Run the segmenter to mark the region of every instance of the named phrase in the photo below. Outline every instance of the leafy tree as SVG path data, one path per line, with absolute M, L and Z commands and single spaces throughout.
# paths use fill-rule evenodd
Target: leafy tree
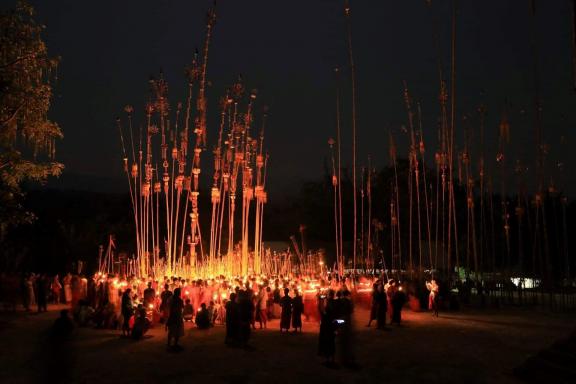
M 43 25 L 38 24 L 34 18 L 34 9 L 25 1 L 19 0 L 14 9 L 0 12 L 0 241 L 10 227 L 34 220 L 34 215 L 22 207 L 22 184 L 28 181 L 43 182 L 50 176 L 59 176 L 64 166 L 55 160 L 55 140 L 62 138 L 62 132 L 57 124 L 49 120 L 47 116 L 52 96 L 52 83 L 59 60 L 48 55 L 47 48 L 42 38 Z

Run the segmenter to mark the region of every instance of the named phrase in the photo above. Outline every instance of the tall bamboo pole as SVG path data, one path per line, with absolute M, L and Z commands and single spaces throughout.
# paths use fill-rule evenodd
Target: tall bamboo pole
M 456 261 L 456 267 L 459 268 L 458 247 L 457 227 L 455 222 L 456 212 L 454 190 L 454 173 L 453 169 L 454 163 L 454 149 L 455 129 L 456 95 L 455 91 L 456 87 L 455 83 L 456 73 L 456 28 L 457 0 L 452 0 L 451 53 L 450 82 L 451 91 L 450 98 L 451 105 L 450 108 L 450 132 L 448 136 L 448 167 L 449 171 L 448 190 L 449 197 L 448 210 L 447 257 L 450 265 L 451 256 L 452 236 L 452 230 L 454 230 L 455 249 Z
M 347 22 L 347 34 L 348 52 L 351 75 L 352 108 L 352 151 L 353 185 L 353 218 L 354 216 L 353 225 L 353 264 L 354 276 L 356 271 L 357 245 L 357 191 L 356 182 L 357 178 L 356 173 L 356 159 L 357 137 L 357 122 L 356 99 L 356 88 L 355 67 L 352 44 L 351 19 L 349 1 L 345 0 L 345 14 Z
M 478 109 L 480 121 L 480 150 L 479 173 L 479 189 L 480 197 L 479 195 L 480 207 L 480 235 L 479 233 L 480 249 L 479 261 L 480 267 L 480 280 L 482 280 L 482 276 L 484 269 L 484 255 L 486 246 L 485 243 L 486 236 L 485 234 L 486 228 L 485 205 L 485 178 L 484 137 L 485 111 L 484 105 L 480 105 L 479 109 Z
M 266 114 L 263 115 L 259 140 L 257 144 L 257 148 L 253 148 L 256 155 L 256 184 L 255 188 L 256 206 L 255 223 L 254 246 L 254 273 L 260 274 L 262 271 L 261 248 L 262 216 L 262 212 L 265 196 L 264 194 L 263 177 L 262 173 L 265 161 L 263 153 L 264 133 L 266 122 Z
M 408 175 L 411 181 L 412 180 L 412 171 L 414 171 L 414 177 L 416 189 L 417 207 L 418 250 L 419 254 L 419 275 L 421 275 L 423 270 L 422 267 L 422 250 L 421 241 L 422 237 L 421 224 L 421 210 L 420 197 L 419 174 L 419 162 L 417 157 L 417 153 L 415 136 L 414 121 L 411 98 L 409 94 L 406 82 L 404 82 L 404 99 L 408 115 L 408 121 L 410 140 L 409 161 L 410 167 Z M 410 221 L 412 221 L 412 191 L 410 193 Z M 412 239 L 410 241 L 410 256 L 412 261 Z M 413 189 L 414 185 L 410 181 L 409 186 L 409 190 Z M 410 225 L 410 239 L 411 239 L 412 225 Z
M 335 237 L 335 241 L 336 259 L 339 266 L 340 244 L 340 233 L 339 229 L 338 206 L 338 188 L 339 180 L 336 174 L 336 165 L 334 153 L 334 146 L 335 142 L 331 137 L 328 142 L 330 149 L 331 154 L 332 170 L 332 182 L 334 197 L 334 219 Z
M 338 275 L 343 276 L 344 272 L 343 242 L 343 230 L 342 197 L 341 160 L 341 135 L 340 112 L 340 93 L 339 70 L 338 68 L 335 69 L 336 79 L 336 134 L 337 156 L 337 179 L 338 183 L 337 187 L 338 197 L 338 217 L 337 226 L 338 230 L 339 252 L 337 256 L 338 270 Z
M 372 227 L 372 175 L 373 173 L 371 161 L 371 157 L 368 155 L 368 165 L 367 186 L 368 212 L 368 222 L 367 245 L 367 251 L 368 253 L 367 258 L 370 266 L 374 267 L 373 255 L 372 233 L 371 229 Z
M 398 266 L 397 267 L 399 276 L 402 268 L 402 252 L 400 216 L 399 207 L 400 209 L 399 198 L 399 190 L 397 166 L 397 149 L 391 131 L 389 131 L 389 139 L 390 145 L 389 152 L 394 170 L 394 184 L 393 191 L 396 204 L 391 206 L 391 222 L 395 224 L 391 226 L 397 244 L 396 248 L 393 248 L 395 253 L 397 251 Z M 392 253 L 393 261 L 396 255 L 397 254 Z
M 431 210 L 428 193 L 428 187 L 426 175 L 425 152 L 424 138 L 423 134 L 422 121 L 422 115 L 420 103 L 418 101 L 417 106 L 417 113 L 419 125 L 419 141 L 418 150 L 420 154 L 420 161 L 422 165 L 422 171 L 424 187 L 424 193 L 426 213 L 427 233 L 428 245 L 429 265 L 431 271 L 437 266 L 433 263 L 432 254 L 432 245 L 431 224 L 430 214 L 431 216 Z
M 364 251 L 365 251 L 364 247 L 365 235 L 364 228 L 365 230 L 364 222 L 365 198 L 364 179 L 365 169 L 363 166 L 361 169 L 361 185 L 360 189 L 361 199 L 361 210 L 360 225 L 361 229 L 360 234 L 361 232 L 360 253 L 362 263 L 365 268 L 365 256 Z

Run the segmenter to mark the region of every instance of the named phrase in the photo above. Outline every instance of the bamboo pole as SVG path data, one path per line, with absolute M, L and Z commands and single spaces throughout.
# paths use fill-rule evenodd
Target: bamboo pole
M 420 162 L 422 165 L 422 171 L 424 187 L 424 193 L 426 213 L 427 233 L 428 243 L 428 247 L 429 265 L 431 272 L 435 267 L 437 265 L 433 263 L 432 256 L 432 246 L 431 223 L 430 217 L 431 213 L 431 209 L 429 201 L 428 191 L 428 187 L 426 175 L 425 154 L 425 149 L 423 132 L 422 123 L 422 116 L 420 103 L 418 101 L 417 106 L 417 112 L 419 128 L 419 144 Z
M 347 22 L 347 33 L 348 53 L 351 75 L 352 108 L 352 157 L 353 179 L 353 218 L 354 216 L 353 225 L 353 264 L 354 276 L 356 271 L 357 245 L 357 191 L 356 182 L 357 178 L 356 173 L 356 159 L 357 137 L 357 122 L 356 99 L 356 89 L 355 66 L 352 45 L 351 18 L 350 11 L 350 6 L 348 0 L 345 0 L 345 14 Z
M 448 188 L 448 195 L 449 195 L 448 210 L 447 255 L 449 267 L 451 264 L 451 251 L 452 241 L 451 242 L 452 229 L 455 233 L 454 239 L 456 244 L 455 248 L 456 262 L 456 268 L 459 267 L 457 236 L 457 229 L 455 219 L 455 205 L 453 172 L 454 158 L 455 121 L 456 95 L 455 91 L 456 61 L 456 17 L 457 11 L 456 0 L 452 0 L 452 7 L 451 40 L 451 56 L 450 79 L 450 100 L 451 104 L 450 109 L 450 132 L 448 136 L 448 167 L 449 171 Z M 449 271 L 451 276 L 451 271 Z
M 365 230 L 364 220 L 365 200 L 364 179 L 365 169 L 363 166 L 361 169 L 361 185 L 360 189 L 361 201 L 361 219 L 360 217 L 361 226 L 360 224 L 361 229 L 360 234 L 361 232 L 360 253 L 362 263 L 364 267 L 365 272 L 365 251 L 364 247 L 365 235 L 364 228 Z
M 340 93 L 339 70 L 338 68 L 335 69 L 336 81 L 336 134 L 337 156 L 336 160 L 337 162 L 337 179 L 338 183 L 337 187 L 338 199 L 338 217 L 337 221 L 338 239 L 339 244 L 337 248 L 339 249 L 339 254 L 337 254 L 338 275 L 343 277 L 344 271 L 343 240 L 342 194 L 341 163 L 341 135 L 340 112 Z
M 394 188 L 393 188 L 395 200 L 395 206 L 392 202 L 391 211 L 391 222 L 396 224 L 390 227 L 392 230 L 396 229 L 393 233 L 393 238 L 396 237 L 397 246 L 393 248 L 392 261 L 393 266 L 392 267 L 394 270 L 394 260 L 397 254 L 398 265 L 396 267 L 398 271 L 398 277 L 400 277 L 400 273 L 402 269 L 402 254 L 401 231 L 400 211 L 399 210 L 400 206 L 399 201 L 399 190 L 397 166 L 397 152 L 395 143 L 391 131 L 389 131 L 389 138 L 390 146 L 389 151 L 394 170 Z
M 412 178 L 412 171 L 414 171 L 414 177 L 416 189 L 417 209 L 418 248 L 419 262 L 418 270 L 421 277 L 423 271 L 422 266 L 422 248 L 421 241 L 422 237 L 421 222 L 420 186 L 419 185 L 419 164 L 417 154 L 415 136 L 414 121 L 411 98 L 409 94 L 406 82 L 404 80 L 404 99 L 408 115 L 408 121 L 410 140 L 409 161 L 410 167 L 408 175 L 410 181 Z M 410 205 L 410 227 L 409 234 L 410 238 L 409 249 L 411 264 L 411 277 L 413 272 L 412 259 L 412 193 L 413 185 L 411 181 L 409 182 Z
M 480 267 L 480 279 L 481 281 L 484 269 L 484 252 L 486 247 L 485 242 L 486 235 L 485 234 L 486 229 L 485 206 L 485 173 L 484 150 L 484 136 L 485 112 L 485 108 L 482 104 L 478 109 L 480 121 L 480 150 L 479 173 L 479 188 L 480 194 L 479 198 L 480 204 L 480 235 L 479 233 L 480 249 L 479 261 Z
M 367 239 L 368 265 L 366 268 L 372 267 L 373 270 L 374 263 L 372 255 L 373 255 L 372 232 L 371 230 L 372 226 L 372 173 L 373 173 L 371 161 L 371 157 L 368 155 L 368 169 L 367 188 L 368 210 L 368 228 Z

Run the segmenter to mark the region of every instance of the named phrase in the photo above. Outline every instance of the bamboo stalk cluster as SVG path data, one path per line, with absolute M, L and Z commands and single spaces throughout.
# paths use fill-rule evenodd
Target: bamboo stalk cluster
M 465 278 L 480 281 L 486 276 L 530 276 L 550 285 L 555 278 L 567 282 L 571 277 L 566 214 L 567 198 L 557 191 L 553 178 L 548 182 L 545 175 L 548 147 L 544 142 L 542 108 L 539 91 L 538 49 L 534 23 L 534 9 L 530 14 L 530 44 L 534 57 L 534 128 L 536 149 L 534 163 L 537 188 L 531 200 L 526 191 L 526 166 L 518 160 L 513 162 L 510 148 L 511 126 L 507 100 L 498 127 L 498 143 L 493 161 L 486 161 L 484 139 L 486 107 L 480 104 L 476 112 L 480 142 L 473 142 L 472 115 L 465 115 L 457 122 L 456 66 L 457 62 L 457 1 L 452 5 L 449 74 L 445 76 L 440 53 L 438 51 L 439 109 L 436 150 L 433 156 L 435 169 L 427 169 L 421 105 L 413 101 L 406 82 L 403 83 L 403 97 L 407 115 L 407 127 L 401 127 L 409 142 L 406 155 L 408 172 L 404 181 L 398 170 L 398 151 L 395 135 L 389 130 L 389 155 L 393 175 L 390 179 L 390 196 L 372 196 L 373 172 L 369 156 L 367 169 L 362 169 L 359 189 L 356 184 L 356 169 L 357 113 L 354 57 L 352 51 L 350 2 L 345 1 L 344 9 L 347 25 L 347 42 L 351 89 L 352 189 L 353 230 L 351 255 L 344 255 L 343 248 L 342 193 L 340 142 L 345 141 L 341 131 L 340 80 L 336 88 L 336 140 L 330 139 L 328 143 L 331 151 L 336 263 L 340 275 L 348 265 L 355 273 L 358 265 L 366 270 L 377 269 L 421 276 L 426 272 L 446 272 L 449 280 L 455 272 L 465 274 Z M 385 224 L 373 219 L 372 202 L 374 198 L 388 198 L 390 209 L 386 213 L 389 232 L 389 250 L 378 255 L 373 251 L 379 247 L 379 236 Z M 510 191 L 510 181 L 516 178 L 516 190 Z M 440 51 L 437 29 L 434 34 L 436 48 Z M 562 271 L 554 270 L 552 265 L 563 265 Z M 494 188 L 494 180 L 500 181 L 500 188 Z M 399 191 L 406 188 L 407 198 Z M 530 251 L 532 266 L 528 265 Z M 458 142 L 457 137 L 463 137 L 463 141 Z
M 203 277 L 221 275 L 247 276 L 249 272 L 260 273 L 271 264 L 263 260 L 265 255 L 262 239 L 263 230 L 262 219 L 267 197 L 265 185 L 268 156 L 264 151 L 265 111 L 258 136 L 252 136 L 256 91 L 245 92 L 241 79 L 227 92 L 221 103 L 218 135 L 213 152 L 214 157 L 213 180 L 210 191 L 211 211 L 210 237 L 205 252 L 200 222 L 200 194 L 201 156 L 207 145 L 207 67 L 210 43 L 216 16 L 213 8 L 208 14 L 205 39 L 201 60 L 195 53 L 191 66 L 187 69 L 188 91 L 185 103 L 178 103 L 172 112 L 168 98 L 168 86 L 162 75 L 157 79 L 150 79 L 152 95 L 146 107 L 146 122 L 136 136 L 133 124 L 133 107 L 125 107 L 128 122 L 127 133 L 119 118 L 117 122 L 121 139 L 124 171 L 127 177 L 135 225 L 136 239 L 135 274 L 139 276 L 186 276 Z M 241 239 L 235 239 L 237 196 L 241 203 Z M 253 243 L 253 253 L 248 244 Z

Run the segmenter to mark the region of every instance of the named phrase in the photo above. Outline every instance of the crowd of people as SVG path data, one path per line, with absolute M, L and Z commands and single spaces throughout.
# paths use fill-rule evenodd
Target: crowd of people
M 8 310 L 15 310 L 20 303 L 26 312 L 37 310 L 39 312 L 46 312 L 48 303 L 55 304 L 59 304 L 63 303 L 68 304 L 76 303 L 86 293 L 87 281 L 80 276 L 76 275 L 68 274 L 61 278 L 57 275 L 51 276 L 44 274 L 27 273 L 19 275 L 12 275 L 4 273 L 0 275 L 0 301 L 3 305 L 3 309 Z
M 279 332 L 284 333 L 302 333 L 303 319 L 320 321 L 318 354 L 326 359 L 326 365 L 334 364 L 337 350 L 343 364 L 355 366 L 352 347 L 354 305 L 352 299 L 353 291 L 357 302 L 370 308 L 369 328 L 375 320 L 378 329 L 384 329 L 387 323 L 400 324 L 402 309 L 407 301 L 406 286 L 393 279 L 363 276 L 353 283 L 350 277 L 344 278 L 329 275 L 305 277 L 299 276 L 253 276 L 245 278 L 227 278 L 221 276 L 204 280 L 200 279 L 192 280 L 175 277 L 166 277 L 159 279 L 98 273 L 90 277 L 68 274 L 63 277 L 31 274 L 16 277 L 3 274 L 1 278 L 0 300 L 7 307 L 15 308 L 18 300 L 26 311 L 47 311 L 47 302 L 68 306 L 75 325 L 109 329 L 120 329 L 122 336 L 141 340 L 152 326 L 163 326 L 167 333 L 166 344 L 169 349 L 177 350 L 185 333 L 185 324 L 189 323 L 202 331 L 217 325 L 225 326 L 225 345 L 247 347 L 253 330 L 268 328 L 268 319 L 279 319 Z M 434 280 L 425 283 L 429 293 L 429 307 L 437 316 L 439 285 Z
M 400 325 L 402 309 L 407 300 L 403 287 L 399 284 L 394 279 L 390 279 L 387 283 L 382 280 L 378 280 L 373 284 L 372 299 L 369 321 L 368 322 L 367 327 L 371 327 L 372 321 L 376 321 L 377 329 L 385 329 L 387 321 L 387 314 L 390 313 L 390 322 Z

